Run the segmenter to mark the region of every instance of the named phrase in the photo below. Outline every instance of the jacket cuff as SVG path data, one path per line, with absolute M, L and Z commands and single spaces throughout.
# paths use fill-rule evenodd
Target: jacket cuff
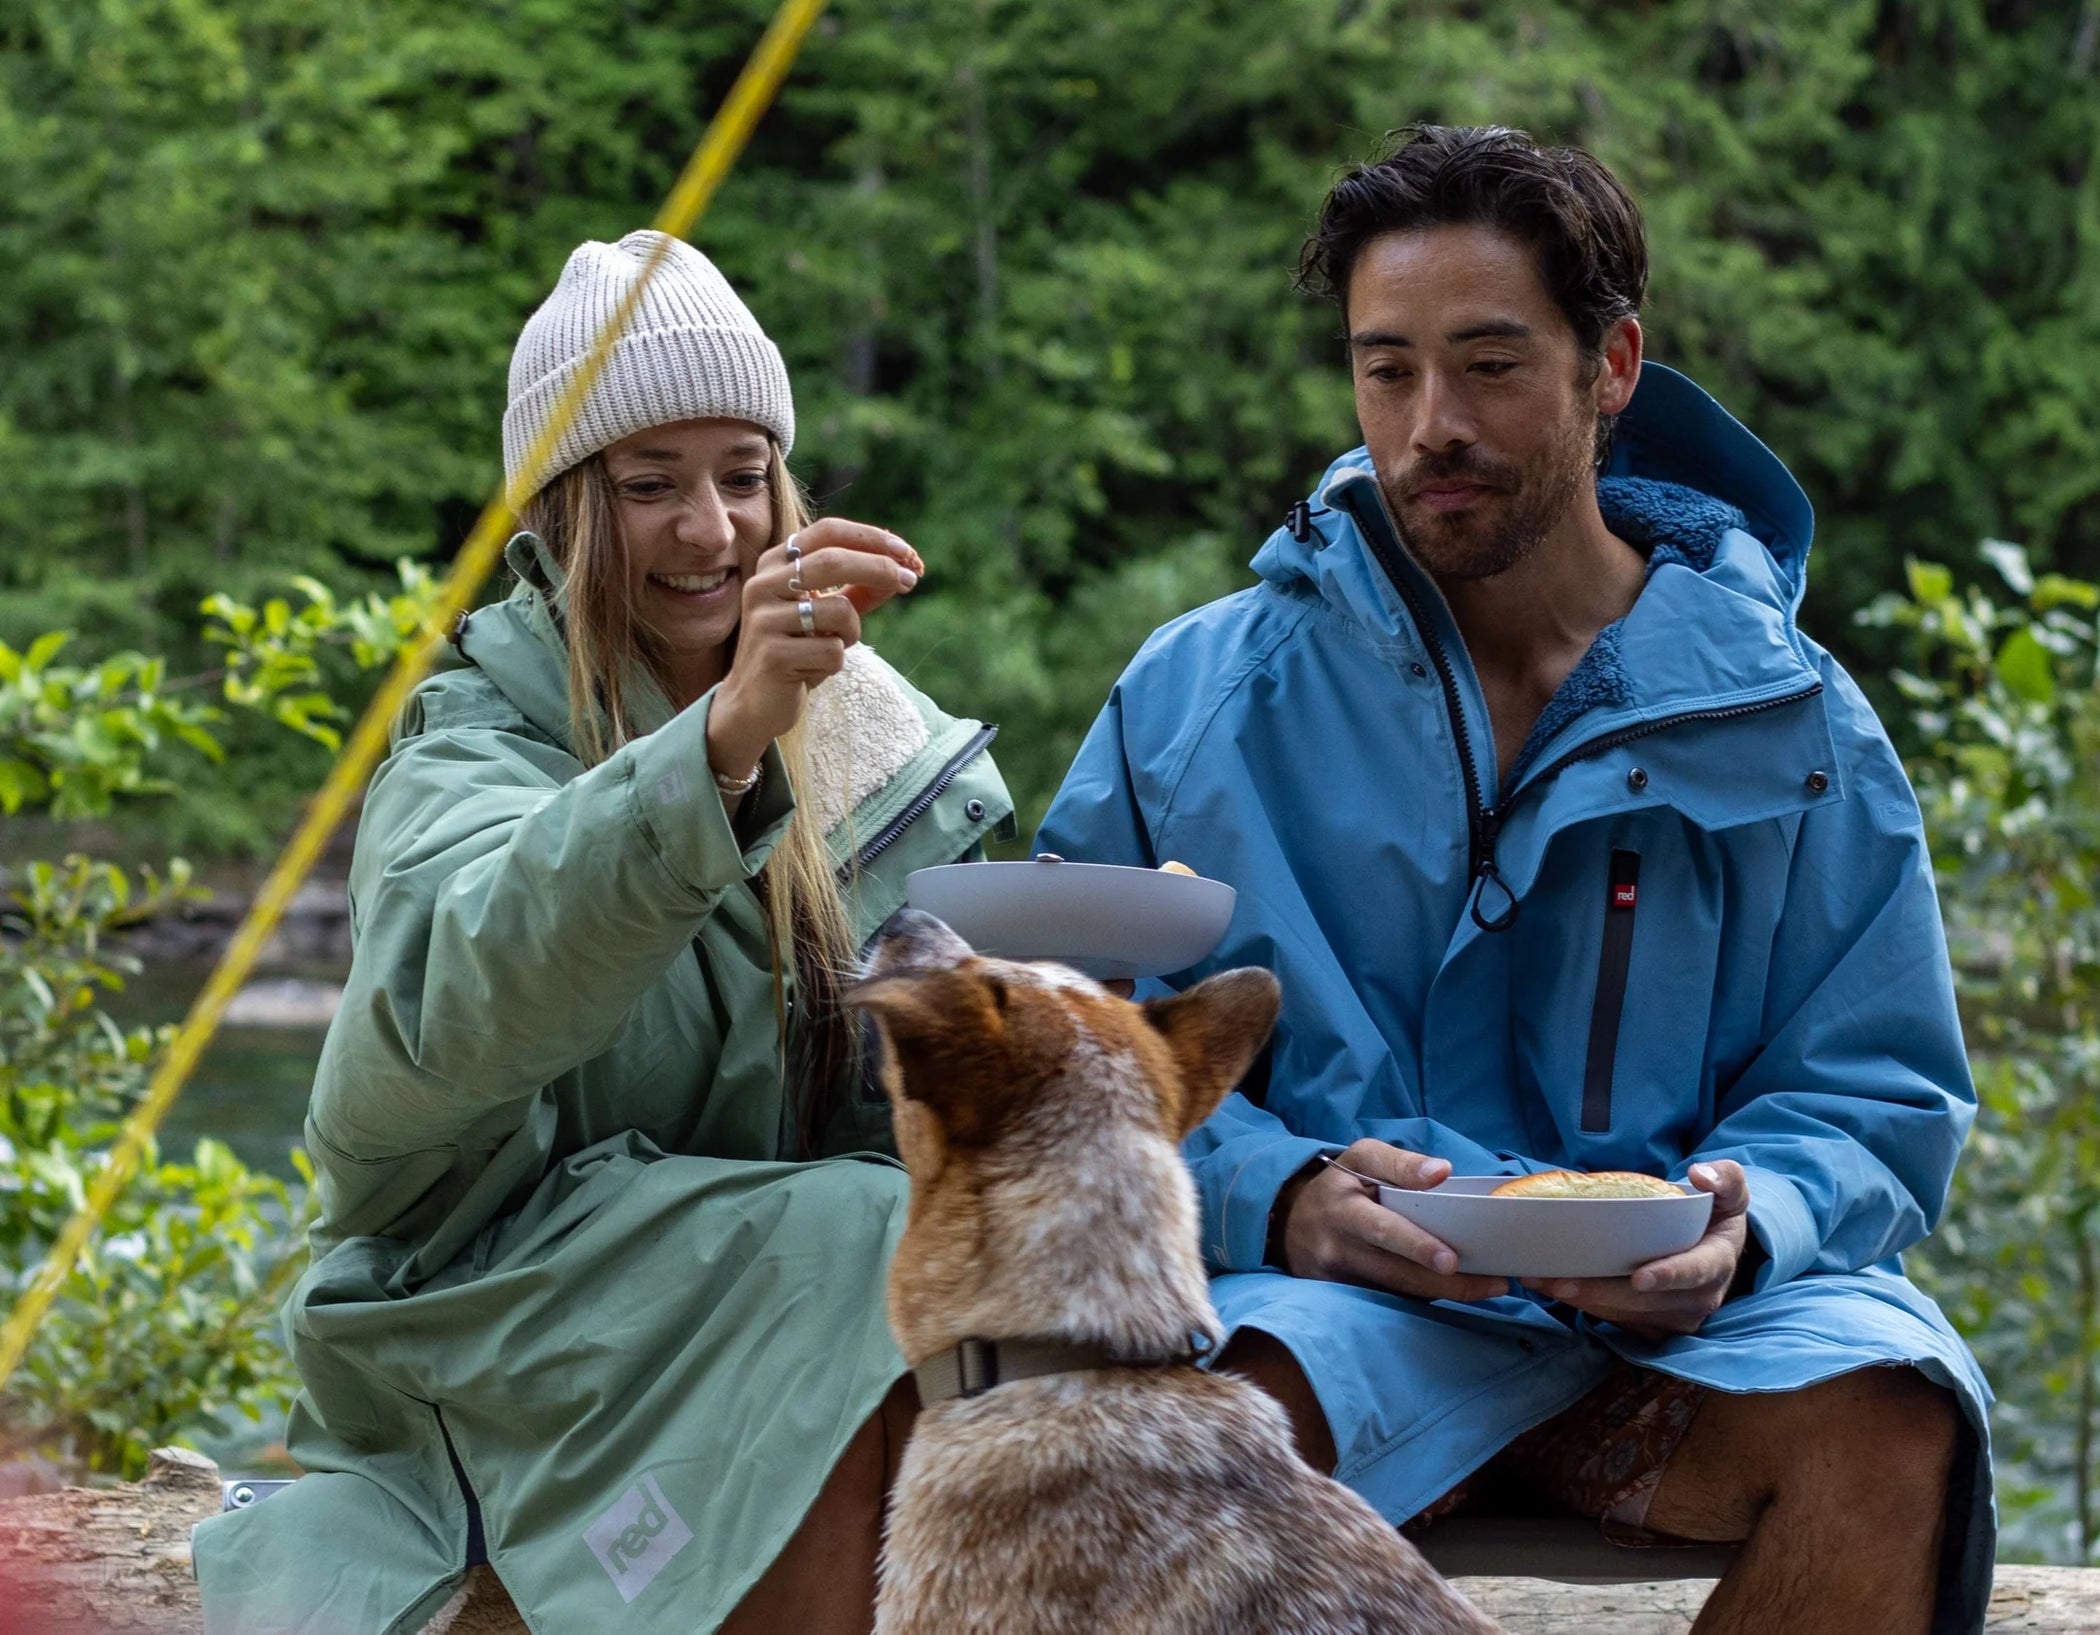
M 1264 1268 L 1271 1211 L 1284 1184 L 1321 1154 L 1342 1152 L 1341 1146 L 1312 1139 L 1283 1135 L 1228 1156 L 1236 1160 L 1217 1207 L 1210 1215 L 1211 1229 L 1204 1256 L 1217 1270 L 1252 1271 Z
M 1821 1235 L 1800 1189 L 1791 1179 L 1770 1170 L 1744 1166 L 1750 1191 L 1749 1226 L 1769 1258 L 1758 1273 L 1752 1289 L 1760 1291 L 1788 1281 L 1807 1271 L 1821 1251 Z
M 706 722 L 715 695 L 712 690 L 660 728 L 621 750 L 628 759 L 627 797 L 631 819 L 672 878 L 696 896 L 709 896 L 757 873 L 770 856 L 795 808 L 794 795 L 776 745 L 764 751 L 760 786 L 742 801 L 733 826 L 715 783 L 707 755 Z

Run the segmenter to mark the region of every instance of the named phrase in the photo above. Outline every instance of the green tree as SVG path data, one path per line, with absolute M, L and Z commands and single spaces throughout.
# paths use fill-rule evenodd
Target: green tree
M 1842 616 L 1898 577 L 1905 552 L 1949 557 L 1981 534 L 2018 534 L 2044 564 L 2093 573 L 2100 303 L 2095 297 L 2096 8 L 2005 0 L 1797 0 L 1782 6 L 1426 0 L 837 0 L 701 234 L 787 352 L 803 415 L 797 464 L 826 504 L 906 531 L 934 564 L 925 595 L 878 637 L 937 692 L 1002 721 L 1027 820 L 1040 811 L 1103 687 L 1153 621 L 1241 581 L 1253 547 L 1353 432 L 1332 315 L 1288 288 L 1295 247 L 1332 172 L 1407 119 L 1501 120 L 1593 146 L 1635 186 L 1652 225 L 1654 354 L 1702 377 L 1801 472 L 1822 517 L 1810 619 L 1870 657 Z M 449 552 L 493 478 L 508 346 L 573 244 L 642 223 L 771 10 L 768 0 L 644 0 L 614 8 L 525 0 L 467 9 L 426 0 L 21 0 L 0 31 L 0 503 L 9 640 L 61 623 L 188 662 L 185 612 L 211 583 L 253 596 L 268 574 L 300 568 L 339 584 L 399 555 Z M 250 777 L 280 817 L 296 782 Z

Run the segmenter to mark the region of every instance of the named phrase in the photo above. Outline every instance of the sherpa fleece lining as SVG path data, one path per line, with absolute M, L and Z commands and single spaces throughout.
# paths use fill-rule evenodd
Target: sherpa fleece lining
M 1730 530 L 1747 530 L 1747 519 L 1739 508 L 1686 486 L 1643 478 L 1619 477 L 1602 479 L 1597 486 L 1598 503 L 1608 529 L 1649 556 L 1649 571 L 1672 561 L 1702 573 L 1710 568 L 1723 538 Z
M 1648 573 L 1670 563 L 1701 573 L 1710 569 L 1723 538 L 1732 529 L 1747 529 L 1747 519 L 1737 507 L 1685 486 L 1645 478 L 1613 477 L 1598 481 L 1597 500 L 1608 529 L 1648 556 Z M 1620 651 L 1622 619 L 1604 627 L 1537 719 L 1509 775 L 1512 788 L 1547 743 L 1592 708 L 1628 703 L 1632 688 Z
M 867 648 L 857 645 L 847 650 L 845 668 L 811 691 L 808 704 L 809 786 L 797 795 L 813 809 L 822 833 L 829 835 L 867 800 L 891 782 L 930 742 L 930 731 L 918 709 L 882 662 Z

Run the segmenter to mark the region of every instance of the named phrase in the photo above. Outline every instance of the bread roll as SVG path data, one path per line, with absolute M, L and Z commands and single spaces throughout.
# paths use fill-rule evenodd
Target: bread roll
M 1171 860 L 1159 865 L 1159 872 L 1171 873 L 1191 877 L 1196 877 L 1196 871 L 1177 861 Z
M 1632 1198 L 1682 1196 L 1681 1190 L 1666 1180 L 1636 1172 L 1610 1172 L 1584 1173 L 1565 1170 L 1554 1170 L 1517 1178 L 1496 1187 L 1489 1196 L 1565 1198 Z

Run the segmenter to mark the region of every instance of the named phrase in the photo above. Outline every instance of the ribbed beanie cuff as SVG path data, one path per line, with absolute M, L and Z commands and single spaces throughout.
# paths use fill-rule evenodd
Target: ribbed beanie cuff
M 788 376 L 779 352 L 713 264 L 695 248 L 674 239 L 573 422 L 537 473 L 524 470 L 530 446 L 584 362 L 594 337 L 611 316 L 663 235 L 640 230 L 611 245 L 588 241 L 572 254 L 552 295 L 527 322 L 513 355 L 503 431 L 505 470 L 514 493 L 528 494 L 577 462 L 639 430 L 684 419 L 728 418 L 753 422 L 773 434 L 785 454 L 794 444 L 794 415 Z

